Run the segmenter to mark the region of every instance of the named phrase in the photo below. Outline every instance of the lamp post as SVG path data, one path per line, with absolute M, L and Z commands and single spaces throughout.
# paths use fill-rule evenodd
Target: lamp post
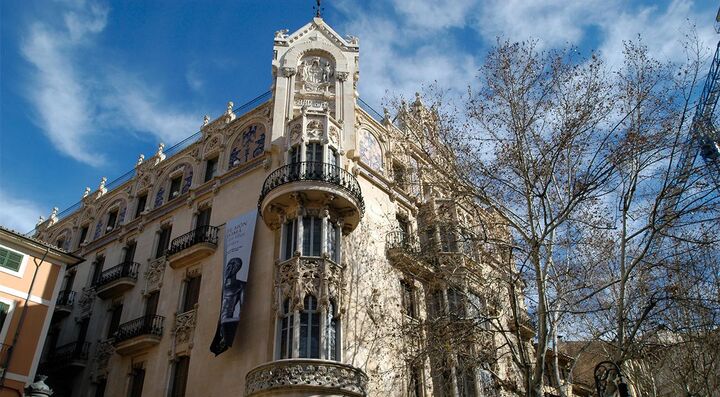
M 616 383 L 616 387 L 619 393 L 619 397 L 630 397 L 628 387 L 623 377 L 619 366 L 615 363 L 611 361 L 605 361 L 598 363 L 594 370 L 594 378 L 598 397 L 605 397 L 605 392 L 607 391 L 609 383 L 617 379 Z

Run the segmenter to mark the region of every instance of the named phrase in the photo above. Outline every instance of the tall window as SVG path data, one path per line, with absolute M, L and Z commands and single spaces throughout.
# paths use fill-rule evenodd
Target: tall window
M 212 211 L 211 207 L 205 207 L 199 211 L 196 218 L 196 228 L 198 228 L 210 225 L 211 209 Z
M 4 302 L 0 302 L 0 332 L 2 332 L 10 310 L 10 305 Z
M 95 392 L 94 397 L 104 397 L 107 383 L 107 379 L 103 378 L 98 380 L 96 385 L 95 388 Z
M 284 225 L 285 229 L 284 242 L 284 254 L 283 259 L 289 259 L 293 256 L 297 242 L 296 237 L 297 239 L 297 219 L 293 219 Z
M 283 306 L 282 319 L 280 325 L 280 359 L 292 358 L 293 344 L 293 325 L 294 319 L 292 308 L 291 308 L 289 299 L 285 299 Z
M 135 251 L 136 253 L 136 247 L 137 245 L 135 241 L 131 241 L 127 243 L 127 244 L 124 248 L 123 263 L 130 263 L 134 261 Z
M 393 168 L 394 180 L 397 187 L 405 191 L 407 187 L 407 182 L 406 171 L 405 167 L 398 163 L 393 163 Z
M 97 256 L 94 262 L 93 269 L 93 273 L 91 282 L 93 285 L 98 283 L 100 279 L 102 271 L 104 265 L 105 257 L 101 255 Z
M 139 217 L 145 209 L 147 202 L 147 196 L 148 196 L 147 192 L 144 193 L 140 195 L 139 194 L 137 201 L 137 205 L 135 213 L 135 218 Z
M 113 307 L 111 311 L 111 315 L 107 336 L 108 338 L 112 337 L 115 332 L 117 331 L 120 324 L 121 317 L 123 308 L 123 304 L 118 304 Z
M 65 239 L 63 238 L 61 238 L 57 240 L 56 245 L 58 248 L 65 249 Z
M 156 258 L 159 258 L 163 256 L 167 250 L 170 242 L 170 238 L 172 227 L 167 225 L 166 227 L 161 228 L 159 235 L 157 248 L 156 249 Z
M 404 314 L 412 318 L 417 318 L 417 311 L 416 307 L 415 290 L 413 286 L 407 281 L 401 280 L 402 303 Z
M 200 290 L 201 281 L 201 277 L 197 276 L 189 279 L 185 283 L 185 293 L 184 297 L 183 302 L 182 312 L 186 312 L 194 309 L 196 304 L 198 303 Z
M 23 259 L 23 255 L 5 248 L 0 248 L 0 266 L 11 271 L 15 272 L 19 271 Z
M 326 359 L 339 361 L 338 346 L 338 319 L 336 311 L 336 306 L 334 301 L 330 300 L 327 310 L 326 325 Z
M 145 304 L 145 316 L 154 316 L 157 312 L 157 308 L 159 300 L 159 291 L 155 291 L 150 293 L 147 298 Z
M 189 370 L 189 356 L 182 356 L 177 359 L 174 366 L 173 377 L 171 386 L 171 390 L 170 397 L 185 397 L 187 379 Z
M 171 200 L 176 197 L 179 196 L 180 192 L 181 184 L 182 180 L 182 176 L 178 176 L 171 179 L 168 200 Z
M 81 229 L 80 236 L 78 243 L 78 248 L 86 240 L 89 229 L 89 225 L 85 224 L 87 225 L 83 225 Z
M 303 310 L 300 314 L 300 329 L 299 352 L 299 357 L 304 358 L 320 358 L 319 344 L 320 318 L 317 303 L 317 299 L 310 294 L 305 297 Z
M 321 233 L 322 219 L 320 218 L 306 216 L 308 217 L 303 217 L 303 256 L 321 256 Z
M 339 229 L 336 223 L 328 222 L 327 227 L 327 234 L 328 232 L 327 241 L 328 246 L 327 251 L 331 260 L 335 262 L 339 261 L 338 249 L 337 245 L 338 235 Z
M 422 373 L 421 369 L 419 365 L 414 365 L 410 367 L 408 391 L 408 395 L 411 397 L 424 397 L 422 377 Z
M 429 309 L 431 315 L 436 318 L 442 316 L 445 312 L 444 305 L 443 294 L 442 290 L 437 289 L 432 291 L 429 295 Z
M 204 182 L 207 182 L 211 180 L 217 173 L 218 161 L 218 157 L 216 157 L 206 160 L 206 167 L 205 171 Z
M 314 178 L 318 178 L 322 176 L 323 170 L 323 148 L 321 143 L 314 142 L 306 144 L 306 153 L 307 169 L 306 171 L 309 177 Z
M 441 248 L 442 252 L 457 252 L 457 244 L 454 233 L 451 226 L 447 224 L 444 224 L 439 227 L 439 231 L 441 243 Z
M 145 369 L 141 367 L 136 367 L 132 369 L 131 378 L 131 384 L 130 397 L 142 397 L 142 393 L 145 376 Z
M 108 218 L 105 233 L 112 231 L 115 227 L 117 222 L 118 213 L 118 209 L 113 209 L 115 210 L 110 211 L 108 215 Z
M 466 309 L 465 296 L 463 292 L 459 290 L 454 288 L 447 289 L 447 295 L 449 314 L 454 317 L 462 318 L 466 317 Z
M 458 366 L 456 370 L 459 395 L 461 397 L 474 397 L 477 395 L 475 379 L 474 368 L 468 358 L 459 354 L 457 358 Z

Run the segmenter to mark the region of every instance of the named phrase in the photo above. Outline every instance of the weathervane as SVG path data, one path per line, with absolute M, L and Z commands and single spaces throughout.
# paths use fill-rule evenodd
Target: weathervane
M 312 7 L 314 8 L 316 12 L 315 17 L 321 18 L 321 0 L 316 0 L 316 6 Z

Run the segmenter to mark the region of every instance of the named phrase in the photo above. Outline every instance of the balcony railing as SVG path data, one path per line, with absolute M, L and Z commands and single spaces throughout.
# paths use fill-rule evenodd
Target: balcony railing
M 46 360 L 48 364 L 55 365 L 63 365 L 68 364 L 72 361 L 86 361 L 88 357 L 90 342 L 80 342 L 76 341 L 57 347 L 48 353 Z
M 420 246 L 417 240 L 411 235 L 402 231 L 394 231 L 386 234 L 386 249 L 390 250 L 393 249 L 398 249 L 410 254 L 419 254 L 421 251 Z
M 58 297 L 56 303 L 57 306 L 72 306 L 74 302 L 75 292 L 75 291 L 68 290 L 64 290 L 59 292 Z
M 146 315 L 122 324 L 118 328 L 114 336 L 114 342 L 116 345 L 121 342 L 140 336 L 149 335 L 158 336 L 158 337 L 162 336 L 163 330 L 164 317 L 159 315 Z
M 137 279 L 139 264 L 134 262 L 125 262 L 117 266 L 111 268 L 102 272 L 98 278 L 93 284 L 96 287 L 101 287 L 119 279 L 126 278 Z
M 217 245 L 218 239 L 218 227 L 206 225 L 207 226 L 201 226 L 191 231 L 172 240 L 170 247 L 167 252 L 168 256 L 178 253 L 197 244 L 206 243 Z
M 344 191 L 356 200 L 361 214 L 364 213 L 365 206 L 360 186 L 356 178 L 350 173 L 335 165 L 327 163 L 306 161 L 291 163 L 281 167 L 272 172 L 266 179 L 263 185 L 259 201 L 260 204 L 269 192 L 278 187 L 290 183 L 304 181 L 315 181 L 329 183 Z

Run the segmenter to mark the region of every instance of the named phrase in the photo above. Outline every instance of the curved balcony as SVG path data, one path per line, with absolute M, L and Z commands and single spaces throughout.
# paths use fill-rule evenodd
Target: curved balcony
M 58 317 L 62 317 L 66 316 L 71 313 L 74 303 L 75 291 L 68 290 L 64 290 L 59 292 L 56 302 L 55 313 Z
M 55 371 L 70 370 L 79 370 L 84 369 L 88 361 L 88 355 L 90 342 L 75 341 L 55 348 L 48 353 L 43 364 L 44 370 L 51 372 Z
M 261 215 L 268 226 L 279 225 L 279 209 L 289 208 L 296 204 L 296 193 L 303 193 L 305 199 L 324 202 L 328 201 L 328 196 L 332 198 L 328 204 L 342 216 L 345 222 L 345 228 L 351 231 L 356 227 L 364 213 L 365 205 L 360 186 L 356 178 L 350 173 L 339 167 L 332 164 L 321 162 L 299 162 L 285 165 L 272 172 L 266 179 L 263 185 L 258 204 Z
M 367 395 L 368 376 L 361 370 L 349 365 L 331 361 L 308 359 L 290 359 L 276 361 L 264 364 L 251 370 L 246 377 L 246 396 L 291 396 L 295 397 L 308 396 L 343 396 L 362 397 Z
M 206 225 L 207 226 L 200 226 L 189 232 L 172 240 L 170 247 L 166 253 L 170 266 L 175 269 L 197 262 L 197 261 L 214 253 L 217 247 L 218 237 L 218 227 Z
M 113 344 L 117 353 L 121 355 L 133 354 L 158 344 L 162 336 L 164 323 L 164 317 L 159 315 L 146 315 L 141 317 L 127 322 L 120 325 L 114 335 L 114 339 Z
M 133 288 L 137 281 L 139 264 L 134 262 L 125 262 L 102 272 L 94 284 L 97 294 L 100 298 L 105 299 L 119 295 L 128 290 Z

